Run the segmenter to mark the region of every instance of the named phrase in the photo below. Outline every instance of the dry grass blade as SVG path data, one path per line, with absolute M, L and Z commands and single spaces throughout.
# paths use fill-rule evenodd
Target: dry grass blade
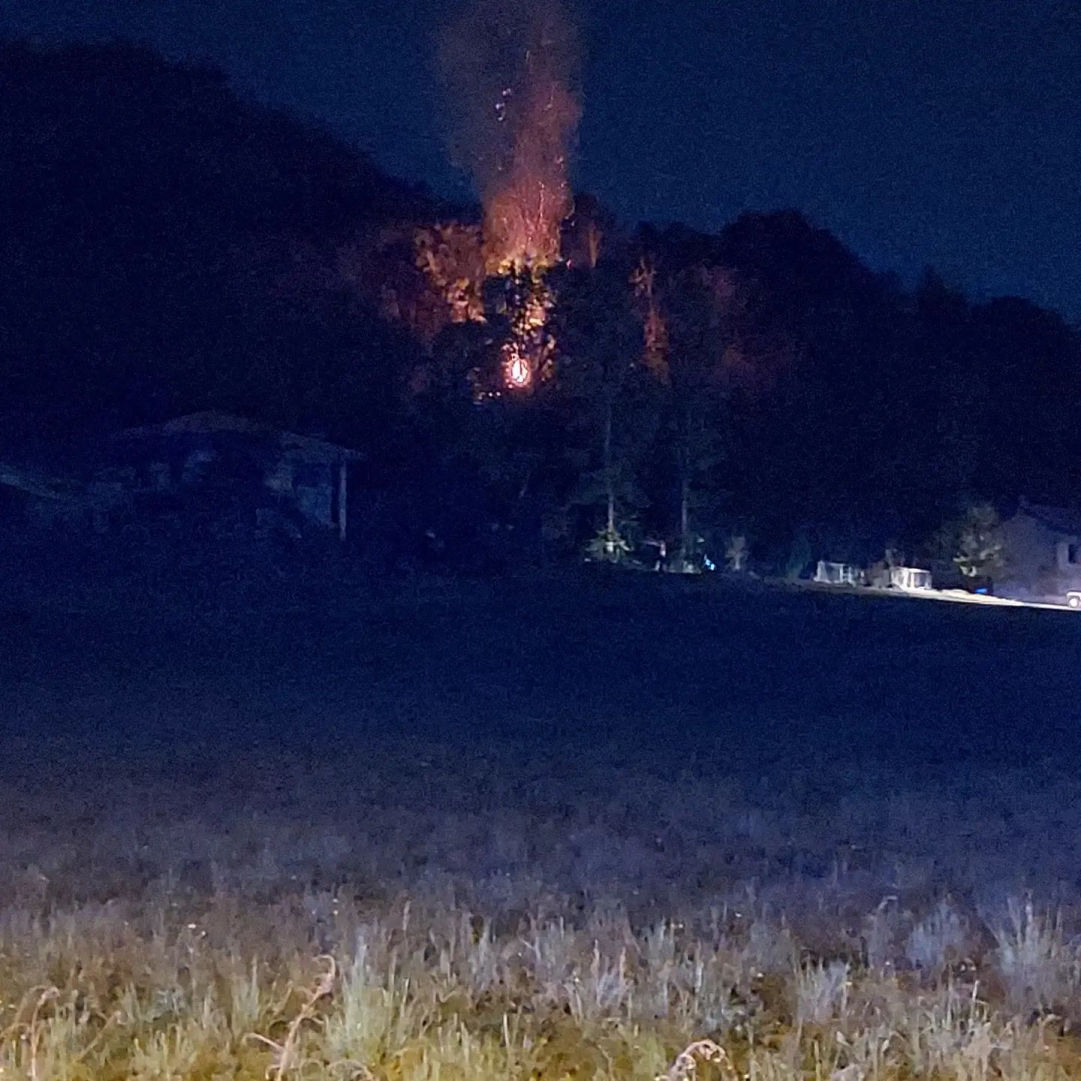
M 723 1072 L 734 1074 L 731 1061 L 726 1051 L 711 1039 L 702 1039 L 689 1044 L 676 1058 L 666 1073 L 657 1077 L 655 1081 L 696 1081 L 700 1063 L 716 1063 Z
M 249 1034 L 249 1038 L 270 1047 L 274 1053 L 274 1059 L 266 1072 L 275 1081 L 282 1081 L 288 1071 L 295 1069 L 299 1064 L 299 1039 L 303 1025 L 308 1022 L 318 1023 L 315 1014 L 319 1002 L 333 993 L 337 978 L 337 965 L 333 957 L 324 954 L 317 959 L 325 964 L 325 970 L 315 985 L 309 992 L 300 1010 L 290 1023 L 284 1038 L 280 1043 L 258 1033 Z
M 38 1081 L 39 1075 L 38 1065 L 39 1033 L 40 1011 L 46 1003 L 56 1000 L 61 992 L 54 985 L 40 989 L 28 1026 L 26 1036 L 29 1046 L 30 1061 L 29 1066 L 29 1074 L 32 1081 Z

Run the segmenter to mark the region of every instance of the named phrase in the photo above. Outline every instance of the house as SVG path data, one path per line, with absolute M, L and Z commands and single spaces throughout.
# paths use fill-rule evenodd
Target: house
M 348 530 L 349 467 L 362 459 L 361 453 L 320 438 L 281 430 L 244 417 L 209 410 L 179 417 L 167 422 L 124 430 L 112 439 L 108 480 L 121 483 L 137 500 L 152 501 L 154 497 L 226 490 L 254 512 L 278 511 L 304 523 L 336 532 L 344 541 Z
M 1022 497 L 1014 515 L 1000 525 L 1000 535 L 1002 546 L 1003 568 L 995 580 L 995 593 L 1021 600 L 1063 601 L 1067 591 L 1081 588 L 1081 511 L 1033 503 Z
M 336 533 L 343 541 L 347 535 L 350 466 L 362 459 L 362 454 L 320 438 L 280 430 L 247 418 L 216 412 L 202 412 L 119 432 L 95 447 L 70 452 L 62 460 L 44 465 L 0 461 L 0 507 L 24 520 L 49 528 L 59 523 L 102 530 L 118 520 L 147 519 L 170 510 L 235 511 L 254 524 L 275 521 L 297 530 L 308 526 Z

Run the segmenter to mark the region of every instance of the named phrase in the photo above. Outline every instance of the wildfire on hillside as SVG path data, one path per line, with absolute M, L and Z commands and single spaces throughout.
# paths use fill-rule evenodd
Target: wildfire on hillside
M 560 259 L 561 226 L 573 208 L 567 167 L 569 151 L 581 112 L 576 90 L 577 50 L 575 30 L 559 0 L 477 0 L 448 30 L 442 52 L 442 63 L 455 118 L 454 149 L 473 175 L 483 204 L 483 253 L 486 274 L 511 280 L 507 308 L 512 333 L 502 349 L 504 386 L 511 390 L 526 390 L 544 375 L 554 346 L 546 326 L 553 299 L 545 281 L 546 271 Z

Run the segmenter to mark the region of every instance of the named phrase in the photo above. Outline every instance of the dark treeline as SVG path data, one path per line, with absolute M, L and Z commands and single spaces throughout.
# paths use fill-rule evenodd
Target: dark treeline
M 541 299 L 548 313 L 535 385 L 525 394 L 501 386 L 500 352 L 531 279 L 485 279 L 478 209 L 449 207 L 423 190 L 385 176 L 368 158 L 311 124 L 238 99 L 215 69 L 166 62 L 148 50 L 123 44 L 49 50 L 14 43 L 0 49 L 0 184 L 5 195 L 0 310 L 5 444 L 149 421 L 214 407 L 338 439 L 367 452 L 364 484 L 387 495 L 373 500 L 403 538 L 431 531 L 447 552 L 472 549 L 480 536 L 506 535 L 523 558 L 618 541 L 663 538 L 678 548 L 744 536 L 757 556 L 779 567 L 803 555 L 873 560 L 890 544 L 914 550 L 946 520 L 977 501 L 1005 508 L 1019 496 L 1067 505 L 1081 498 L 1081 429 L 1072 416 L 1081 388 L 1081 338 L 1061 317 L 1018 298 L 974 303 L 929 270 L 914 291 L 870 270 L 833 237 L 793 211 L 744 215 L 713 237 L 677 226 L 625 228 L 584 195 L 564 230 L 564 261 L 546 271 Z

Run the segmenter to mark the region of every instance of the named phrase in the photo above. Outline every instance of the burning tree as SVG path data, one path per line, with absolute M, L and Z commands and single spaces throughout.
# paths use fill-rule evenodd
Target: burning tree
M 545 368 L 552 346 L 546 328 L 552 299 L 545 283 L 546 271 L 560 259 L 561 225 L 573 208 L 568 176 L 569 149 L 581 114 L 577 91 L 578 51 L 576 33 L 559 0 L 520 1 L 478 0 L 447 30 L 441 52 L 441 65 L 454 117 L 452 148 L 457 159 L 472 173 L 484 206 L 484 258 L 487 274 L 513 280 L 506 299 L 520 307 L 508 311 L 512 332 L 502 354 L 506 386 L 525 390 Z
M 552 294 L 545 279 L 528 266 L 511 272 L 506 278 L 504 310 L 509 322 L 510 333 L 501 350 L 503 374 L 507 385 L 515 389 L 527 389 L 536 377 L 544 378 L 548 373 L 555 343 L 550 331 L 549 318 L 553 303 Z
M 499 274 L 516 267 L 547 268 L 560 258 L 561 224 L 573 208 L 567 174 L 567 142 L 580 116 L 576 99 L 558 80 L 550 54 L 553 39 L 542 31 L 534 47 L 526 47 L 520 90 L 504 89 L 497 121 L 513 129 L 513 144 L 508 158 L 485 197 L 485 237 L 489 271 Z

